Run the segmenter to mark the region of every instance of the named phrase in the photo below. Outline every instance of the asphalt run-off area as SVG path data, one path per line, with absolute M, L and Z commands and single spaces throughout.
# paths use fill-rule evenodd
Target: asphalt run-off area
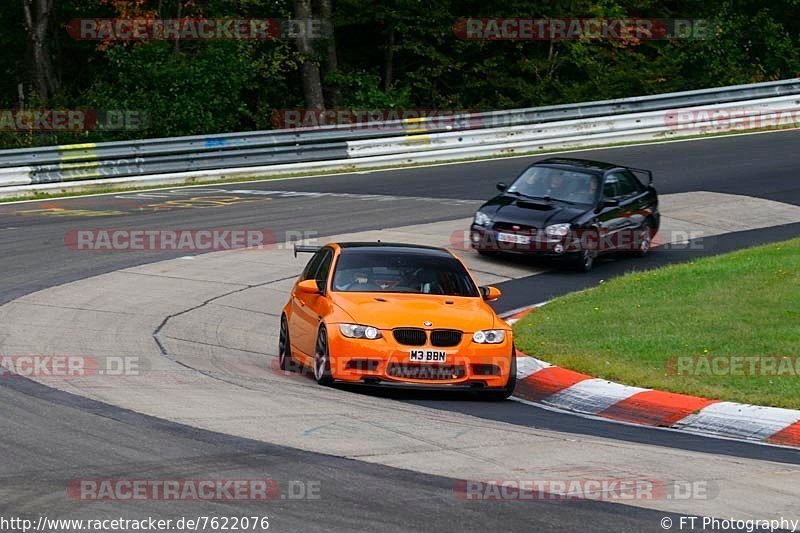
M 5 278 L 0 290 L 0 354 L 80 357 L 93 362 L 95 371 L 71 378 L 43 373 L 26 377 L 0 376 L 1 421 L 3 462 L 0 515 L 102 518 L 156 516 L 165 519 L 214 515 L 267 517 L 273 531 L 442 531 L 531 530 L 662 531 L 687 516 L 735 520 L 797 519 L 800 450 L 628 424 L 567 413 L 521 401 L 481 402 L 468 395 L 388 391 L 351 387 L 320 387 L 308 375 L 282 373 L 276 364 L 281 307 L 308 257 L 295 257 L 287 241 L 396 241 L 447 247 L 463 258 L 481 284 L 493 284 L 504 293 L 494 310 L 505 312 L 593 286 L 620 275 L 790 238 L 800 233 L 800 191 L 795 154 L 800 132 L 791 131 L 581 151 L 573 156 L 653 170 L 663 218 L 659 245 L 646 258 L 612 257 L 600 259 L 590 273 L 580 274 L 526 258 L 482 257 L 469 248 L 466 230 L 476 208 L 539 156 L 325 176 L 130 192 L 0 204 L 0 266 Z M 155 497 L 119 498 L 91 501 L 101 490 L 114 495 L 120 486 L 98 487 L 96 480 L 180 480 L 174 494 L 208 489 L 189 480 L 268 480 L 262 485 L 243 488 L 250 498 Z M 243 232 L 243 240 L 260 234 L 266 246 L 226 251 L 221 241 L 199 250 L 141 244 L 123 250 L 90 245 L 101 235 L 178 231 L 197 238 L 199 231 Z M 486 480 L 505 480 L 507 493 L 495 495 Z M 544 497 L 565 491 L 576 497 Z M 123 371 L 134 360 L 137 372 Z

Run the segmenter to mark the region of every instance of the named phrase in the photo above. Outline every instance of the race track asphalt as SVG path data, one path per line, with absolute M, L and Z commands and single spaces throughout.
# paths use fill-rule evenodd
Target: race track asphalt
M 253 503 L 168 505 L 164 502 L 77 504 L 64 497 L 65 480 L 81 477 L 116 478 L 260 477 L 321 480 L 325 497 L 314 501 L 272 502 L 256 511 L 273 514 L 275 531 L 415 530 L 432 531 L 466 530 L 658 530 L 662 513 L 616 504 L 561 502 L 492 502 L 491 506 L 460 501 L 451 495 L 454 480 L 264 444 L 167 423 L 58 392 L 22 379 L 0 379 L 2 454 L 0 515 L 38 515 L 51 508 L 54 515 L 95 517 L 109 515 L 253 514 Z M 280 242 L 287 231 L 312 232 L 319 236 L 467 217 L 481 201 L 492 195 L 496 181 L 509 181 L 537 156 L 492 161 L 298 179 L 182 189 L 175 193 L 132 193 L 0 205 L 0 267 L 4 275 L 0 303 L 45 288 L 139 264 L 177 257 L 181 253 L 75 252 L 64 245 L 65 236 L 74 229 L 268 228 Z M 748 195 L 800 205 L 800 188 L 795 161 L 800 131 L 784 132 L 578 152 L 576 156 L 653 169 L 659 193 L 672 193 L 703 190 Z M 436 398 L 402 397 L 397 399 L 523 425 L 647 444 L 799 464 L 800 452 L 588 420 L 510 402 L 491 404 Z M 799 224 L 705 238 L 702 251 L 657 251 L 645 261 L 607 260 L 588 276 L 556 271 L 504 283 L 503 311 L 585 287 L 635 268 L 645 268 L 797 236 Z M 235 191 L 287 191 L 330 194 L 321 196 L 243 194 Z
M 657 531 L 662 517 L 677 518 L 674 514 L 623 505 L 588 501 L 466 501 L 457 497 L 454 489 L 458 480 L 287 448 L 167 422 L 50 389 L 20 377 L 0 386 L 3 425 L 0 517 L 83 519 L 177 519 L 196 516 L 269 517 L 270 531 L 288 532 L 413 531 Z M 285 498 L 263 501 L 194 502 L 188 501 L 126 501 L 104 502 L 76 501 L 67 497 L 65 488 L 72 480 L 129 479 L 148 480 L 203 479 L 265 479 L 278 483 Z M 292 499 L 287 486 L 293 482 L 308 483 L 319 497 Z

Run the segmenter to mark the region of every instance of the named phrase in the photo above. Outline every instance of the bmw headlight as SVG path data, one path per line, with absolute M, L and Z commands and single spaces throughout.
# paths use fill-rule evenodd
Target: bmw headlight
M 481 344 L 498 344 L 503 342 L 505 338 L 505 332 L 502 330 L 481 330 L 483 331 L 478 331 L 473 334 L 473 342 Z
M 547 236 L 554 237 L 564 237 L 569 233 L 570 229 L 570 223 L 564 223 L 560 224 L 556 224 L 545 227 L 545 232 Z
M 350 324 L 344 323 L 339 325 L 339 329 L 342 335 L 349 338 L 368 339 L 372 340 L 380 338 L 382 336 L 379 330 L 375 327 L 356 324 Z
M 488 227 L 492 222 L 492 218 L 484 212 L 479 211 L 474 214 L 474 224 L 479 226 Z

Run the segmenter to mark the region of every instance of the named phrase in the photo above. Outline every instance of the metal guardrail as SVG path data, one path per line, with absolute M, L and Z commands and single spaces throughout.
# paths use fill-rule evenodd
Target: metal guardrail
M 455 115 L 444 122 L 440 117 L 382 123 L 379 128 L 359 124 L 332 126 L 303 130 L 295 129 L 49 147 L 0 151 L 0 186 L 35 184 L 245 168 L 253 168 L 354 159 L 380 155 L 403 154 L 435 150 L 444 152 L 504 144 L 522 149 L 526 146 L 553 146 L 552 137 L 567 138 L 581 133 L 576 125 L 582 123 L 585 136 L 605 134 L 615 138 L 625 131 L 644 130 L 644 125 L 628 119 L 637 114 L 641 114 L 652 128 L 667 110 L 714 105 L 725 106 L 758 102 L 769 107 L 770 103 L 791 106 L 791 96 L 800 95 L 800 78 L 779 81 L 594 102 L 480 113 Z M 595 126 L 608 120 L 605 131 Z
M 789 112 L 800 111 L 800 94 L 692 107 L 679 110 L 671 109 L 567 120 L 508 127 L 441 133 L 427 135 L 423 142 L 415 142 L 414 151 L 454 149 L 460 147 L 476 147 L 501 144 L 531 150 L 544 150 L 554 143 L 562 143 L 576 136 L 585 144 L 604 137 L 607 142 L 614 142 L 613 138 L 620 137 L 620 141 L 638 134 L 648 134 L 655 138 L 659 135 L 665 139 L 670 137 L 727 131 L 734 128 L 730 117 L 752 118 L 754 122 L 764 122 L 769 113 L 775 116 Z M 388 139 L 348 142 L 350 158 L 397 154 L 409 151 L 408 141 L 403 136 Z

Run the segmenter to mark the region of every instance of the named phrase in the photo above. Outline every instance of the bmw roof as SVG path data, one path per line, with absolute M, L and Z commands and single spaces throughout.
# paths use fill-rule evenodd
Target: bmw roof
M 341 242 L 337 243 L 344 253 L 347 249 L 354 249 L 376 251 L 380 250 L 389 253 L 397 253 L 420 252 L 435 255 L 443 255 L 452 256 L 449 251 L 443 248 L 430 246 L 404 243 L 380 242 Z

